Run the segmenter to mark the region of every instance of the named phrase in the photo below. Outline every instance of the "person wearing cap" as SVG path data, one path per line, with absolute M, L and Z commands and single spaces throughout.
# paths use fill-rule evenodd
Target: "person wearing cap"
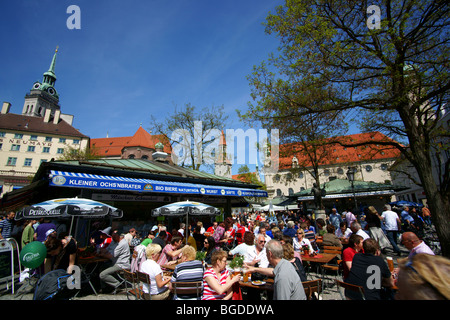
M 107 227 L 107 228 L 98 231 L 98 240 L 97 240 L 93 237 L 91 237 L 90 242 L 90 244 L 94 246 L 98 249 L 104 248 L 105 249 L 111 244 L 112 240 L 111 235 L 110 237 L 111 227 Z
M 38 227 L 36 229 L 35 236 L 35 240 L 44 243 L 47 238 L 47 231 L 52 230 L 50 229 L 56 230 L 56 228 L 55 224 L 51 223 L 50 220 L 46 219 L 44 219 L 42 223 L 40 223 Z
M 152 230 L 153 231 L 149 231 L 147 236 L 146 239 L 144 239 L 141 243 L 141 245 L 148 246 L 151 242 L 152 244 L 152 242 L 156 235 L 156 232 Z

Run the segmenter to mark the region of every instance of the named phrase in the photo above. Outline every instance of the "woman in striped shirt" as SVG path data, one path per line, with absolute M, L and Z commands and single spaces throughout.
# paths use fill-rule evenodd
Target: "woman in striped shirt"
M 220 249 L 214 252 L 213 252 L 211 260 L 212 264 L 212 268 L 206 270 L 203 276 L 203 293 L 202 300 L 227 300 L 231 299 L 233 293 L 232 289 L 232 285 L 240 280 L 240 275 L 233 277 L 226 268 L 227 257 L 227 253 Z

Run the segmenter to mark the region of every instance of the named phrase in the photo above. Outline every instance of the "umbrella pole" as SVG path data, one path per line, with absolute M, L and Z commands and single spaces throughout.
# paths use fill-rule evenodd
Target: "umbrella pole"
M 187 212 L 186 219 L 186 225 L 185 232 L 186 242 L 186 246 L 188 243 L 188 239 L 189 235 L 188 232 L 189 228 L 188 225 L 189 227 L 188 220 L 188 214 Z
M 72 236 L 72 230 L 74 218 L 74 216 L 73 217 L 72 215 L 70 228 L 69 235 Z

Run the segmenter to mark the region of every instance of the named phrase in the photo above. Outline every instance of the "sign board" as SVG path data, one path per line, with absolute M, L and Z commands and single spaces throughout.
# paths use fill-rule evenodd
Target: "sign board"
M 0 242 L 0 281 L 7 281 L 12 280 L 12 290 L 14 293 L 14 273 L 20 271 L 20 266 L 18 261 L 18 257 L 14 257 L 14 249 L 18 252 L 17 243 L 13 238 L 11 242 L 9 238 L 6 240 L 2 239 Z

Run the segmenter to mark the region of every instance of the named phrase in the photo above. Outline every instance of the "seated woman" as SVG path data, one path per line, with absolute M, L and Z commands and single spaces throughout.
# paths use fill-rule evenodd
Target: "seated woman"
M 291 263 L 294 267 L 302 282 L 307 280 L 306 272 L 305 271 L 302 263 L 300 259 L 299 258 L 294 256 L 294 249 L 292 245 L 288 243 L 283 244 L 284 258 L 285 259 Z
M 177 282 L 194 282 L 203 280 L 204 268 L 202 261 L 195 260 L 196 254 L 196 250 L 192 246 L 186 245 L 181 250 L 181 263 L 176 266 L 171 278 L 169 285 L 169 287 L 172 291 L 173 287 L 172 283 Z M 174 300 L 197 299 L 196 294 L 188 295 L 182 295 L 178 294 L 174 298 Z
M 293 238 L 293 247 L 296 252 L 298 252 L 302 251 L 302 247 L 305 246 L 307 246 L 310 254 L 314 252 L 314 250 L 310 241 L 310 240 L 305 237 L 305 231 L 302 229 L 298 229 L 296 235 L 298 236 Z
M 211 260 L 212 256 L 212 253 L 216 250 L 215 245 L 215 240 L 212 236 L 208 236 L 204 241 L 202 252 L 206 252 L 206 254 L 204 260 L 208 265 L 212 264 Z
M 166 300 L 169 298 L 170 292 L 169 288 L 165 285 L 170 281 L 170 277 L 165 279 L 162 270 L 160 266 L 157 262 L 161 254 L 162 249 L 160 245 L 151 243 L 146 248 L 146 254 L 147 260 L 143 262 L 140 266 L 140 272 L 147 273 L 150 277 L 150 288 L 148 284 L 144 284 L 143 287 L 144 296 L 147 295 L 151 295 L 151 300 Z
M 233 292 L 232 289 L 233 284 L 240 280 L 240 275 L 233 277 L 226 268 L 227 256 L 227 252 L 220 249 L 213 252 L 211 260 L 212 264 L 212 268 L 205 271 L 203 278 L 203 293 L 202 300 L 231 300 Z

